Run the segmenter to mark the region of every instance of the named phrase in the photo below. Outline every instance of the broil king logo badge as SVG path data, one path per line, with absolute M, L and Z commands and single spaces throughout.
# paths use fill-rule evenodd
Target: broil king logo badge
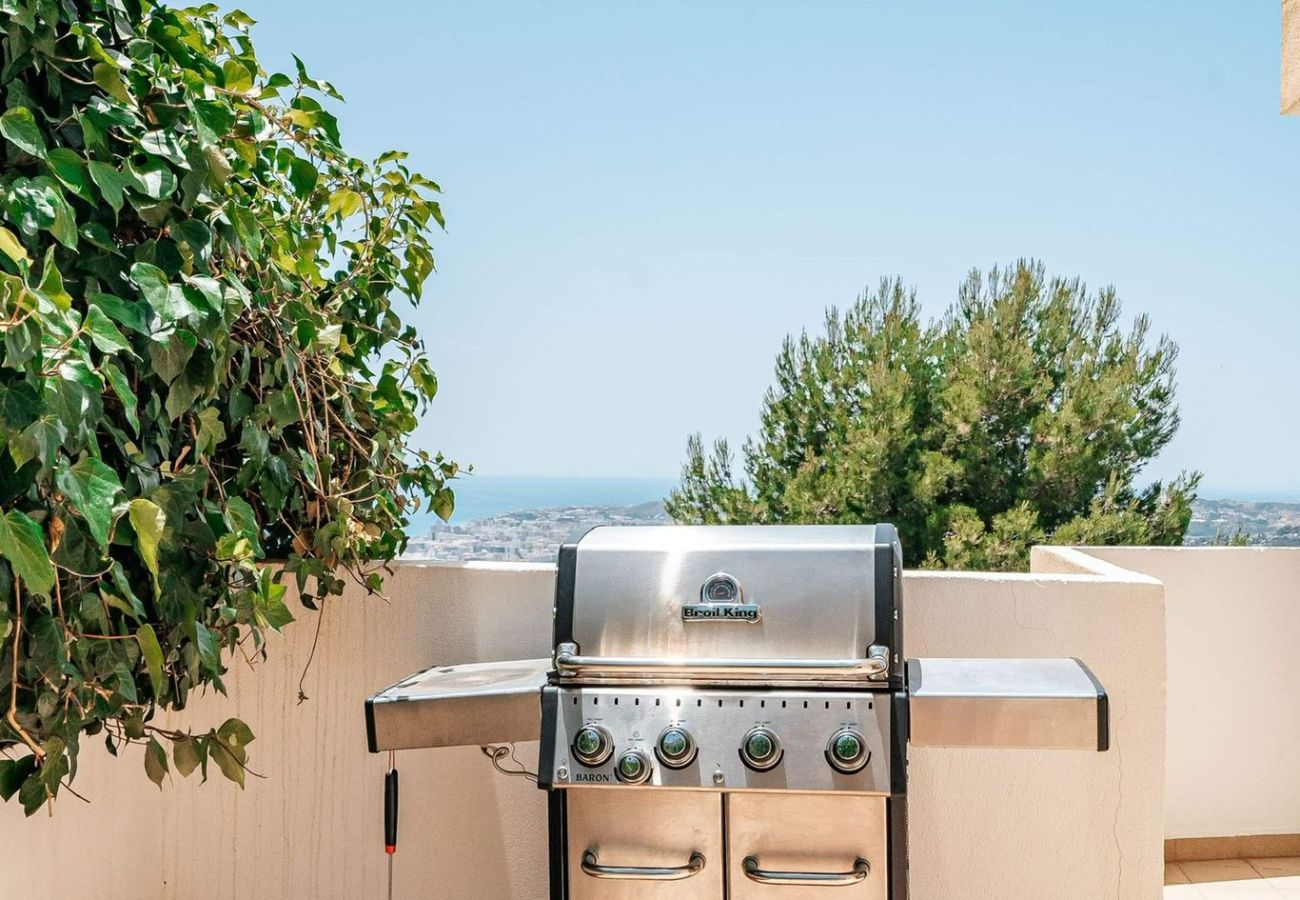
M 682 608 L 683 621 L 692 622 L 702 621 L 719 622 L 734 621 L 757 622 L 761 614 L 758 604 L 745 604 L 739 583 L 732 575 L 719 573 L 709 577 L 701 587 L 700 602 L 684 604 Z

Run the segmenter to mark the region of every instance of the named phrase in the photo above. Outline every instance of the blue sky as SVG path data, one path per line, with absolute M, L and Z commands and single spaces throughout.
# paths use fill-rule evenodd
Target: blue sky
M 417 318 L 432 351 L 443 391 L 418 438 L 487 474 L 674 476 L 690 431 L 739 440 L 753 429 L 782 336 L 819 325 L 826 305 L 846 303 L 882 277 L 898 274 L 917 286 L 927 312 L 940 313 L 966 271 L 1032 254 L 1057 272 L 1117 286 L 1128 314 L 1143 312 L 1180 343 L 1181 433 L 1149 471 L 1162 478 L 1188 467 L 1205 471 L 1207 496 L 1300 497 L 1300 407 L 1295 398 L 1300 379 L 1300 120 L 1278 116 L 1280 13 L 1275 0 L 1164 3 L 926 2 L 638 2 L 458 3 L 385 0 L 327 6 L 306 0 L 246 0 L 262 55 L 272 65 L 296 52 L 346 94 L 342 128 L 355 153 L 407 148 L 416 166 L 443 184 L 449 233 L 438 238 L 439 266 Z

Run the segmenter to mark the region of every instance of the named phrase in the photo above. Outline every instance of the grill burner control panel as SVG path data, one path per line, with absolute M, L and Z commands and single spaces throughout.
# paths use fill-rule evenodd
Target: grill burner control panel
M 886 795 L 890 793 L 890 693 L 780 690 L 753 694 L 742 691 L 660 687 L 574 687 L 547 687 L 543 693 L 543 721 L 556 723 L 552 733 L 543 733 L 539 784 L 553 788 L 640 785 L 687 789 L 828 791 Z

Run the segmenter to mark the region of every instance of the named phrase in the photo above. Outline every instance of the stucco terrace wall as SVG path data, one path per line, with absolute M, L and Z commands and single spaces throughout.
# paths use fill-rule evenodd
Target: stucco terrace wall
M 238 711 L 257 732 L 250 764 L 265 776 L 241 792 L 217 777 L 205 785 L 177 780 L 160 792 L 144 778 L 139 754 L 115 761 L 89 741 L 76 787 L 93 803 L 61 798 L 56 816 L 25 820 L 13 805 L 0 806 L 0 869 L 18 875 L 24 900 L 94 897 L 98 900 L 212 900 L 250 897 L 325 900 L 383 896 L 385 860 L 381 847 L 381 788 L 385 759 L 366 753 L 361 701 L 368 693 L 430 664 L 546 655 L 554 571 L 548 566 L 406 564 L 389 581 L 390 603 L 350 595 L 325 608 L 317 657 L 304 686 L 311 701 L 297 704 L 297 683 L 312 642 L 314 618 L 309 612 L 274 645 L 260 673 L 232 672 L 230 698 L 208 697 L 177 718 L 204 727 Z M 912 881 L 915 900 L 1099 900 L 1156 900 L 1162 882 L 1163 688 L 1163 599 L 1158 582 L 1120 572 L 1095 573 L 1096 564 L 1080 554 L 1075 573 L 1001 576 L 909 572 L 906 576 L 908 655 L 1077 656 L 1086 660 L 1112 693 L 1113 743 L 1110 754 L 913 750 L 911 763 Z M 496 776 L 478 750 L 410 751 L 397 755 L 402 781 L 401 847 L 397 857 L 397 897 L 544 900 L 546 859 L 544 795 L 525 780 Z M 536 746 L 520 746 L 522 760 L 533 762 Z
M 1154 576 L 1165 584 L 1168 655 L 1166 832 L 1168 838 L 1300 834 L 1300 643 L 1300 548 L 1088 548 L 1085 552 L 1122 567 Z

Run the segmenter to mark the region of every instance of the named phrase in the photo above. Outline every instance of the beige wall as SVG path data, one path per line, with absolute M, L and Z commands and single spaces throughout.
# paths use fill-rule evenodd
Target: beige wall
M 1162 895 L 1163 865 L 1164 634 L 1162 589 L 1158 581 L 1117 571 L 1089 575 L 1087 559 L 1035 554 L 1034 574 L 997 576 L 956 573 L 910 573 L 906 585 L 908 656 L 1074 656 L 1089 664 L 1110 695 L 1112 747 L 1108 753 L 912 749 L 909 770 L 913 822 L 910 830 L 916 900 L 965 900 L 969 898 L 1020 898 L 1154 900 Z
M 0 871 L 23 871 L 23 900 L 235 900 L 349 900 L 384 897 L 386 862 L 382 849 L 382 789 L 386 758 L 367 753 L 362 702 L 370 693 L 430 664 L 548 654 L 553 572 L 550 566 L 399 565 L 387 588 L 392 603 L 351 593 L 325 608 L 317 657 L 304 686 L 311 701 L 297 704 L 297 684 L 310 648 L 316 616 L 306 610 L 271 648 L 271 658 L 257 674 L 236 670 L 230 678 L 231 697 L 205 697 L 175 719 L 196 729 L 218 724 L 236 711 L 256 732 L 249 763 L 267 779 L 251 779 L 243 793 L 215 771 L 208 784 L 177 779 L 161 792 L 144 778 L 142 756 L 112 760 L 96 740 L 87 745 L 75 787 L 93 801 L 89 806 L 61 797 L 55 818 L 26 820 L 15 804 L 0 804 Z M 399 755 L 402 809 L 396 897 L 477 900 L 544 897 L 536 871 L 545 865 L 545 795 L 523 780 L 497 777 L 478 750 L 410 751 Z
M 77 786 L 93 803 L 62 800 L 54 819 L 25 820 L 12 805 L 0 806 L 0 867 L 22 866 L 24 900 L 93 896 L 98 900 L 216 900 L 223 897 L 348 898 L 382 896 L 385 859 L 380 848 L 382 759 L 366 754 L 361 701 L 369 693 L 431 663 L 546 655 L 553 574 L 548 566 L 400 566 L 390 584 L 391 603 L 349 595 L 326 609 L 317 660 L 305 686 L 311 702 L 296 704 L 297 681 L 313 635 L 311 613 L 272 647 L 272 657 L 255 676 L 234 673 L 231 697 L 203 699 L 180 719 L 198 726 L 217 723 L 236 709 L 257 731 L 250 764 L 268 776 L 241 792 L 221 780 L 171 783 L 161 793 L 146 781 L 139 758 L 115 761 L 88 745 Z M 1110 754 L 916 750 L 911 754 L 912 878 L 915 900 L 1155 899 L 1160 896 L 1163 735 L 1163 636 L 1161 587 L 1148 579 L 1087 574 L 1004 576 L 907 573 L 908 655 L 1075 655 L 1086 659 L 1112 692 L 1114 745 Z M 546 896 L 544 795 L 524 780 L 496 776 L 477 750 L 401 752 L 402 826 L 396 897 L 541 900 Z
M 1300 115 L 1300 0 L 1282 0 L 1282 92 L 1281 109 L 1284 114 Z
M 1300 548 L 1100 548 L 1086 551 L 1107 561 L 1154 576 L 1165 583 L 1168 655 L 1166 834 L 1169 838 L 1300 833 Z

